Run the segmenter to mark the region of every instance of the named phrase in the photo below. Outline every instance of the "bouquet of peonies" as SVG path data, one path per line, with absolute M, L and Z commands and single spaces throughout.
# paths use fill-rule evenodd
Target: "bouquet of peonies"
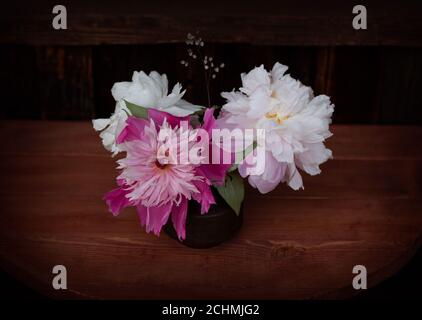
M 320 165 L 332 156 L 331 151 L 324 146 L 325 139 L 331 136 L 329 128 L 334 107 L 326 95 L 314 97 L 311 89 L 288 75 L 286 66 L 277 62 L 269 72 L 262 65 L 241 76 L 242 86 L 238 91 L 221 93 L 227 101 L 222 107 L 217 118 L 215 108 L 206 108 L 192 104 L 182 99 L 184 92 L 178 82 L 169 93 L 167 77 L 154 71 L 148 75 L 142 71 L 133 73 L 132 82 L 120 82 L 113 85 L 112 94 L 116 102 L 115 112 L 110 118 L 93 120 L 94 129 L 99 131 L 104 147 L 115 155 L 121 152 L 125 155 L 117 160 L 119 173 L 116 179 L 117 188 L 106 194 L 104 198 L 111 212 L 116 216 L 124 207 L 135 206 L 141 222 L 148 232 L 153 231 L 157 236 L 167 221 L 171 221 L 180 240 L 186 237 L 186 221 L 189 203 L 194 201 L 200 204 L 201 214 L 206 214 L 216 201 L 211 188 L 218 192 L 235 213 L 239 214 L 244 195 L 243 178 L 247 178 L 250 185 L 263 193 L 271 192 L 282 181 L 295 190 L 303 188 L 302 178 L 298 169 L 311 175 L 320 174 Z M 204 56 L 203 65 L 213 69 L 205 74 L 213 79 L 220 68 L 213 65 L 212 58 Z M 204 42 L 188 37 L 188 45 L 201 47 Z

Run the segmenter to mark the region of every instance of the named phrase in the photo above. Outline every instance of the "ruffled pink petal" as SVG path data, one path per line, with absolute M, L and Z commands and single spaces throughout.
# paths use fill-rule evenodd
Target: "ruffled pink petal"
M 123 188 L 125 187 L 119 187 L 107 193 L 103 198 L 106 202 L 110 211 L 115 216 L 117 216 L 122 209 L 129 206 L 134 204 L 126 197 L 128 191 Z
M 227 171 L 231 166 L 231 164 L 213 164 L 209 163 L 211 164 L 204 164 L 200 165 L 197 169 L 200 175 L 204 176 L 214 184 L 216 185 L 220 185 L 224 184 L 225 178 Z
M 152 119 L 157 126 L 161 126 L 163 124 L 164 120 L 165 119 L 166 119 L 168 124 L 173 128 L 177 126 L 179 126 L 181 121 L 185 121 L 189 122 L 189 116 L 182 117 L 178 117 L 174 116 L 169 113 L 162 111 L 156 110 L 158 109 L 149 108 L 148 111 L 148 115 L 150 119 Z
M 251 186 L 258 189 L 260 193 L 264 194 L 274 190 L 277 186 L 282 180 L 286 171 L 287 163 L 278 162 L 273 156 L 271 152 L 266 151 L 265 165 L 264 172 L 259 175 L 249 175 L 248 181 Z M 245 178 L 248 174 L 247 169 L 252 169 L 255 165 L 251 165 L 246 161 L 245 161 L 240 164 L 238 169 L 241 176 Z M 248 160 L 252 155 L 251 153 L 245 160 Z M 248 162 L 251 163 L 252 161 Z
M 211 143 L 209 150 L 209 158 L 212 163 L 213 154 L 218 153 L 220 154 L 219 164 L 205 164 L 201 165 L 201 169 L 204 175 L 215 184 L 219 185 L 223 184 L 226 174 L 227 170 L 231 167 L 234 162 L 234 153 L 231 153 L 221 148 L 215 143 Z M 212 130 L 218 128 L 217 122 L 213 115 L 215 109 L 211 108 L 207 108 L 204 115 L 202 128 L 208 132 L 210 140 L 212 136 Z M 229 159 L 229 163 L 225 164 L 225 159 Z
M 197 189 L 198 189 L 199 193 L 193 193 L 192 195 L 193 199 L 200 203 L 201 205 L 201 214 L 203 214 L 208 212 L 211 205 L 216 203 L 210 187 L 207 183 L 203 181 L 198 180 L 193 182 Z
M 130 116 L 126 121 L 126 125 L 119 135 L 116 140 L 116 143 L 120 144 L 121 143 L 130 141 L 138 139 L 140 139 L 144 131 L 144 127 L 149 124 L 147 123 L 149 122 L 144 119 L 136 118 L 137 117 Z
M 172 212 L 172 220 L 174 228 L 180 240 L 182 240 L 186 238 L 186 220 L 188 205 L 188 201 L 184 196 L 181 202 L 178 206 L 173 205 Z
M 205 176 L 209 180 L 216 185 L 220 185 L 224 184 L 225 177 L 228 169 L 234 164 L 235 154 L 225 150 L 218 145 L 218 143 L 213 143 L 210 140 L 209 149 L 209 164 L 205 163 L 200 166 L 200 170 L 201 174 Z M 207 131 L 211 140 L 212 137 L 212 130 L 218 128 L 215 118 L 213 116 L 214 109 L 208 108 L 205 112 L 204 119 L 204 123 L 201 129 L 207 130 Z M 214 157 L 218 157 L 219 154 L 219 159 L 215 159 L 218 161 L 213 161 Z M 219 162 L 214 164 L 213 162 Z M 230 163 L 223 163 L 228 162 Z
M 214 109 L 212 108 L 207 108 L 204 114 L 203 121 L 203 126 L 202 124 L 201 128 L 207 131 L 211 138 L 212 131 L 214 129 L 218 128 L 216 121 L 216 120 L 213 115 L 214 111 Z
M 226 174 L 227 170 L 232 166 L 229 164 L 203 164 L 198 168 L 201 172 L 203 176 L 204 176 L 211 181 L 216 185 L 220 185 L 224 184 Z
M 147 233 L 153 231 L 155 235 L 159 235 L 163 225 L 166 223 L 170 215 L 173 204 L 170 201 L 158 207 L 156 206 L 151 207 L 147 207 L 147 212 L 145 220 L 146 229 Z M 142 222 L 142 216 L 141 218 L 141 224 Z
M 251 170 L 253 169 L 255 165 L 249 163 L 253 162 L 249 159 L 254 156 L 253 155 L 251 152 L 238 166 L 238 171 L 240 175 L 242 178 L 246 178 L 249 174 L 248 174 L 247 170 Z
M 138 215 L 139 218 L 142 226 L 145 226 L 147 224 L 148 212 L 147 207 L 146 207 L 139 203 L 136 207 Z
M 275 189 L 280 182 L 280 181 L 277 182 L 265 180 L 262 176 L 258 176 L 251 175 L 248 179 L 249 184 L 253 187 L 258 189 L 260 193 L 264 194 L 269 192 Z

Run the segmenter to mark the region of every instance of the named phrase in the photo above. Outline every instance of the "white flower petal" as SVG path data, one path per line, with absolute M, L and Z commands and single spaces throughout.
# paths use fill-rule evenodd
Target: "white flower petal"
M 92 119 L 93 126 L 96 131 L 101 131 L 107 127 L 110 123 L 110 119 L 94 119 L 93 121 Z
M 265 69 L 263 65 L 259 66 L 261 67 L 257 67 L 250 71 L 249 73 L 245 74 L 246 73 L 241 74 L 242 84 L 242 88 L 240 88 L 240 91 L 248 95 L 255 91 L 257 88 L 261 86 L 268 87 L 270 86 L 270 78 L 268 73 Z
M 251 185 L 259 190 L 259 192 L 264 194 L 269 192 L 275 189 L 277 185 L 281 182 L 285 174 L 286 164 L 280 163 L 272 156 L 270 152 L 267 152 L 266 156 L 266 160 L 265 167 L 263 174 L 259 175 L 250 175 L 248 180 Z M 243 165 L 239 165 L 239 171 L 241 171 Z
M 299 172 L 294 164 L 289 164 L 286 171 L 286 175 L 285 179 L 286 179 L 288 185 L 294 190 L 299 190 L 301 187 L 303 190 L 303 183 L 302 178 Z
M 129 88 L 131 86 L 131 82 L 118 82 L 114 84 L 111 90 L 112 95 L 115 100 L 118 101 L 127 97 Z
M 273 82 L 281 79 L 285 73 L 288 69 L 288 67 L 278 62 L 276 62 L 273 67 L 271 72 L 272 80 Z
M 271 94 L 268 89 L 268 88 L 260 86 L 249 96 L 249 104 L 250 108 L 248 112 L 247 111 L 247 116 L 251 118 L 260 118 L 265 115 L 265 114 L 271 110 L 270 99 L 270 94 Z

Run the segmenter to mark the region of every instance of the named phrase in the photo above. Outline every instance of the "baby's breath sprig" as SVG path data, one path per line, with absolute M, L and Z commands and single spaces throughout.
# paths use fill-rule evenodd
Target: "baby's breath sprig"
M 208 105 L 211 106 L 210 91 L 211 80 L 216 79 L 218 73 L 225 67 L 225 63 L 217 63 L 213 57 L 209 55 L 204 55 L 203 50 L 205 43 L 201 37 L 188 33 L 185 42 L 187 46 L 187 58 L 184 60 L 179 61 L 184 67 L 189 67 L 189 59 L 193 62 L 197 62 L 201 64 L 203 69 L 205 82 L 206 90 L 208 101 Z

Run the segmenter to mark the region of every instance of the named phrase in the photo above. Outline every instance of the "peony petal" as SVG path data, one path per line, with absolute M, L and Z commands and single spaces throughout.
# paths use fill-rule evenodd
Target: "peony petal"
M 295 165 L 296 164 L 289 164 L 286 171 L 287 179 L 287 184 L 294 190 L 299 190 L 301 187 L 303 190 L 303 183 L 302 178 L 300 174 Z
M 177 206 L 173 205 L 172 212 L 172 220 L 174 228 L 180 240 L 184 240 L 186 237 L 186 219 L 188 206 L 188 202 L 187 198 L 183 197 L 183 198 L 179 205 Z
M 288 69 L 288 67 L 278 62 L 276 62 L 273 67 L 271 71 L 272 80 L 273 82 L 276 81 L 280 80 Z
M 315 144 L 307 144 L 304 152 L 297 155 L 296 158 L 296 165 L 301 169 L 307 173 L 311 175 L 315 175 L 321 172 L 319 165 L 323 163 L 332 157 L 332 153 L 330 149 L 325 148 L 324 143 L 319 143 Z
M 146 207 L 139 203 L 136 207 L 138 215 L 139 218 L 142 226 L 145 226 L 147 222 L 148 214 L 148 212 L 147 207 Z
M 243 87 L 239 90 L 248 95 L 249 95 L 253 92 L 259 87 L 263 86 L 264 87 L 269 87 L 271 82 L 270 78 L 267 71 L 265 69 L 263 65 L 259 66 L 261 67 L 257 67 L 250 71 L 249 73 L 245 74 L 246 73 L 241 74 L 241 78 Z
M 265 114 L 271 110 L 270 97 L 271 93 L 267 87 L 259 87 L 253 92 L 251 94 L 249 98 L 249 103 L 250 109 L 247 113 L 247 116 L 251 118 L 261 118 Z
M 161 75 L 157 72 L 155 71 L 151 71 L 149 75 L 149 77 L 153 79 L 157 85 L 158 88 L 160 88 L 161 94 L 161 96 L 166 96 L 168 93 L 168 80 L 166 74 Z
M 117 216 L 123 208 L 127 207 L 134 204 L 125 196 L 128 194 L 128 191 L 123 188 L 124 187 L 119 187 L 109 192 L 105 195 L 103 199 L 105 200 L 110 210 L 114 216 Z
M 119 101 L 128 97 L 128 91 L 131 85 L 131 82 L 119 82 L 114 84 L 111 90 L 112 95 L 115 100 L 115 101 Z
M 119 135 L 116 140 L 116 143 L 120 144 L 121 143 L 139 139 L 141 138 L 144 131 L 144 127 L 149 124 L 148 123 L 145 119 L 141 119 L 136 117 L 130 116 L 126 121 L 126 125 Z
M 184 95 L 185 91 L 181 91 L 181 86 L 178 82 L 173 88 L 171 93 L 168 95 L 162 97 L 157 103 L 157 107 L 161 108 L 159 109 L 164 109 L 168 107 L 174 106 L 182 97 Z
M 219 185 L 224 184 L 225 178 L 227 172 L 235 161 L 235 153 L 230 152 L 220 148 L 217 144 L 211 143 L 209 149 L 209 153 L 208 151 L 210 162 L 214 162 L 213 159 L 215 157 L 219 154 L 220 156 L 217 163 L 205 163 L 199 166 L 199 168 L 203 175 L 214 184 Z
M 160 111 L 156 109 L 152 108 L 148 109 L 148 115 L 150 119 L 152 119 L 157 126 L 161 126 L 163 123 L 165 119 L 166 119 L 169 124 L 172 128 L 179 126 L 181 121 L 185 121 L 189 122 L 189 116 L 183 117 L 176 117 L 166 112 Z
M 201 204 L 201 214 L 207 213 L 208 212 L 211 205 L 216 203 L 210 187 L 207 183 L 203 181 L 198 180 L 193 182 L 194 184 L 197 188 L 199 192 L 197 193 L 193 193 L 192 196 L 194 200 Z
M 248 180 L 252 187 L 257 188 L 259 192 L 264 194 L 269 192 L 275 189 L 277 185 L 281 182 L 285 174 L 286 168 L 286 164 L 278 162 L 272 155 L 270 151 L 266 151 L 264 172 L 259 175 L 250 175 Z M 245 161 L 239 165 L 239 172 L 243 178 L 247 176 L 246 169 L 250 165 Z
M 225 178 L 227 171 L 232 165 L 233 164 L 201 164 L 197 169 L 199 173 L 200 171 L 200 175 L 204 176 L 214 184 L 216 185 L 220 185 L 224 184 Z
M 262 176 L 249 176 L 248 181 L 251 186 L 258 189 L 261 194 L 264 194 L 269 192 L 275 189 L 277 186 L 279 182 L 278 183 L 265 180 Z
M 107 119 L 96 119 L 92 120 L 93 126 L 93 128 L 97 131 L 101 131 L 105 129 L 110 123 L 110 119 L 109 118 Z
M 203 121 L 203 126 L 202 124 L 201 128 L 207 131 L 211 139 L 212 130 L 218 128 L 216 121 L 216 120 L 213 115 L 214 113 L 214 109 L 212 108 L 207 108 L 204 114 Z
M 175 103 L 173 107 L 167 108 L 166 107 L 167 112 L 168 112 L 176 116 L 182 117 L 183 116 L 189 115 L 195 112 L 204 108 L 203 106 L 195 105 L 183 99 L 180 99 L 179 101 Z M 169 111 L 171 108 L 177 108 L 177 110 L 175 109 L 175 113 Z
M 159 235 L 163 225 L 167 222 L 173 205 L 171 201 L 169 201 L 163 205 L 156 207 L 158 206 L 147 207 L 147 216 L 145 221 L 146 227 L 147 232 L 153 231 L 155 235 Z M 142 223 L 142 217 L 141 220 Z

